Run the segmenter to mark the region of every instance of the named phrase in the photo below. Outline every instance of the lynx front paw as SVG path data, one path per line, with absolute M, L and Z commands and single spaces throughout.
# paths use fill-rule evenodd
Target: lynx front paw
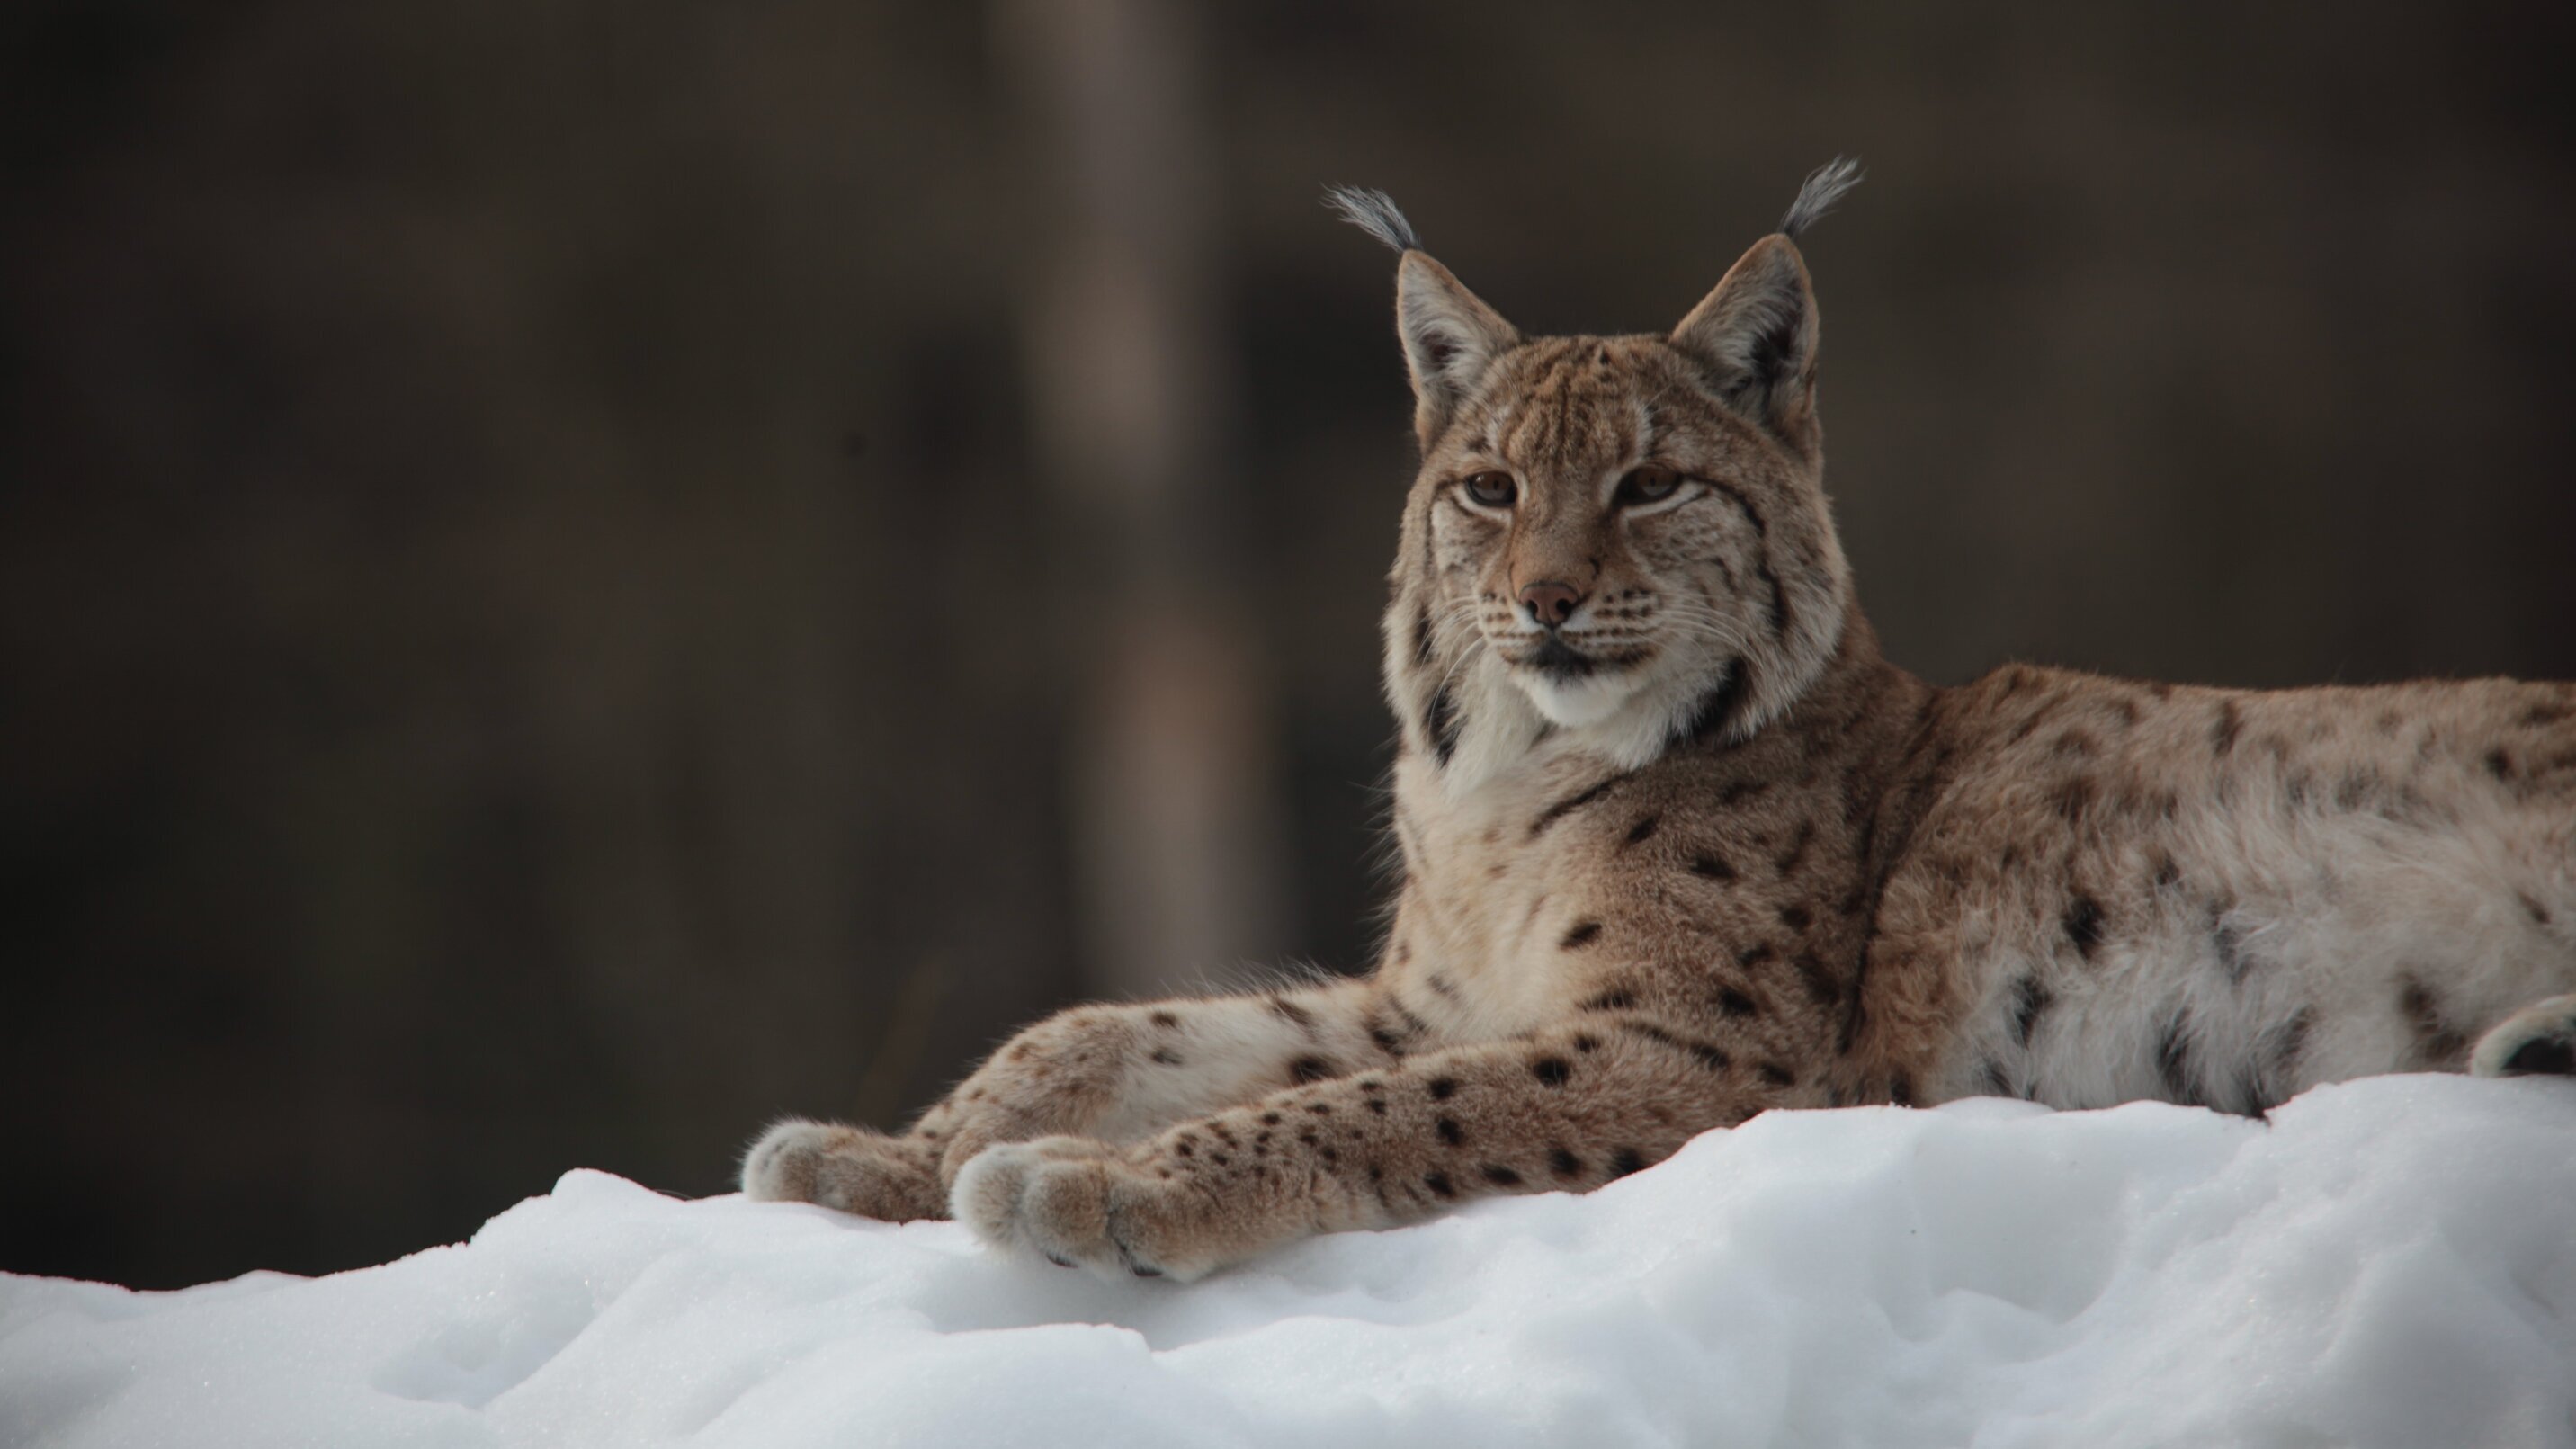
M 937 1175 L 935 1158 L 926 1145 L 849 1127 L 792 1119 L 771 1126 L 745 1157 L 740 1184 L 746 1196 L 757 1201 L 804 1201 L 867 1217 L 894 1222 L 946 1216 L 946 1200 Z
M 2471 1073 L 2483 1077 L 2522 1075 L 2576 1075 L 2576 994 L 2546 999 L 2513 1014 L 2489 1032 L 2478 1042 L 2471 1059 Z
M 1174 1189 L 1134 1169 L 1112 1146 L 1087 1139 L 1057 1136 L 1033 1142 L 996 1145 L 980 1153 L 958 1173 L 951 1196 L 952 1213 L 992 1247 L 1034 1253 L 1063 1267 L 1081 1266 L 1104 1278 L 1165 1277 L 1188 1282 L 1221 1264 L 1205 1251 L 1193 1252 L 1176 1218 Z

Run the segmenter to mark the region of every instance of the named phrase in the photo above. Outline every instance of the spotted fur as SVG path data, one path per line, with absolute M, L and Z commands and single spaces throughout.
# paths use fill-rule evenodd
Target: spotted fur
M 2142 684 L 2015 665 L 1958 688 L 1934 688 L 1886 661 L 1857 602 L 1824 495 L 1815 391 L 1818 318 L 1805 264 L 1788 235 L 1764 237 L 1669 336 L 1524 338 L 1428 255 L 1384 196 L 1351 192 L 1338 204 L 1400 251 L 1397 310 L 1424 459 L 1404 511 L 1385 629 L 1386 691 L 1402 728 L 1392 823 L 1405 874 L 1374 974 L 1251 996 L 1078 1008 L 1022 1032 L 901 1137 L 796 1121 L 774 1127 L 745 1160 L 745 1190 L 894 1219 L 955 1213 L 988 1240 L 1103 1273 L 1189 1278 L 1302 1234 L 1405 1222 L 1482 1194 L 1593 1188 L 1763 1110 L 2010 1094 L 2068 1108 L 2152 1097 L 2256 1114 L 2310 1085 L 2390 1069 L 2568 1072 L 2576 1055 L 2576 687 L 2496 681 L 2260 693 Z M 1804 227 L 1855 178 L 1829 167 L 1789 214 Z

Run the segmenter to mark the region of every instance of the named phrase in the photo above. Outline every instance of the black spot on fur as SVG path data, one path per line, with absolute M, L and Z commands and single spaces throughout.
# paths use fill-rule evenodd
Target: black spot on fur
M 1517 1187 L 1522 1183 L 1522 1177 L 1518 1172 L 1506 1166 L 1498 1164 L 1485 1164 L 1479 1170 L 1489 1184 L 1505 1188 Z
M 1625 1010 L 1636 1006 L 1637 998 L 1631 989 L 1621 987 L 1604 991 L 1581 1003 L 1577 1009 L 1590 1012 Z
M 1740 949 L 1735 960 L 1741 966 L 1754 966 L 1773 959 L 1777 956 L 1777 948 L 1769 943 L 1759 943 Z
M 2211 743 L 2214 756 L 2220 759 L 2228 758 L 2243 731 L 2239 704 L 2232 699 L 2220 702 L 2211 729 Z
M 1570 1079 L 1571 1065 L 1561 1057 L 1547 1056 L 1538 1059 L 1531 1064 L 1532 1075 L 1542 1084 L 1551 1087 L 1561 1087 Z
M 1311 1055 L 1298 1058 L 1290 1064 L 1289 1072 L 1291 1081 L 1296 1084 L 1305 1084 L 1328 1079 L 1338 1075 L 1338 1068 L 1329 1059 Z
M 1155 1049 L 1151 1055 L 1151 1060 L 1158 1064 L 1175 1067 L 1183 1065 L 1184 1061 L 1180 1054 L 1169 1047 Z
M 1784 641 L 1790 627 L 1789 607 L 1785 589 L 1765 555 L 1757 557 L 1756 566 L 1757 575 L 1765 582 L 1770 595 L 1772 629 L 1775 639 Z
M 2527 914 L 2536 925 L 2546 928 L 2553 923 L 2553 915 L 2538 899 L 2526 892 L 2518 892 L 2518 899 Z
M 1842 984 L 1813 952 L 1802 952 L 1791 962 L 1807 992 L 1819 1006 L 1833 1006 L 1842 1000 Z
M 1801 821 L 1791 844 L 1774 862 L 1779 874 L 1784 877 L 1792 875 L 1803 865 L 1813 840 L 1815 829 L 1812 821 Z
M 1737 879 L 1737 873 L 1729 863 L 1714 854 L 1706 854 L 1695 857 L 1690 866 L 1691 873 L 1702 877 L 1720 881 L 1732 881 Z
M 2211 932 L 2212 949 L 2223 973 L 2231 984 L 2241 985 L 2250 970 L 2250 962 L 2244 950 L 2243 931 L 2235 924 L 2222 915 L 2213 921 Z
M 2013 1032 L 2016 1043 L 2026 1049 L 2030 1046 L 2037 1021 L 2053 1000 L 2053 993 L 2035 977 L 2023 976 L 2015 983 Z
M 1262 1113 L 1259 1120 L 1266 1126 L 1277 1126 L 1282 1120 L 1282 1114 L 1275 1110 Z
M 1596 1050 L 1600 1039 L 1587 1033 L 1577 1033 L 1572 1039 L 1575 1048 L 1578 1053 L 1588 1054 Z
M 2403 980 L 2399 1006 L 2414 1035 L 2419 1063 L 2428 1066 L 2447 1066 L 2461 1056 L 2467 1045 L 2465 1038 L 2445 1020 L 2439 1004 L 2429 988 L 2419 977 L 2408 975 Z
M 1730 986 L 1722 986 L 1717 993 L 1718 1005 L 1724 1014 L 1731 1017 L 1740 1017 L 1756 1014 L 1760 1008 L 1754 999 L 1740 989 Z
M 1633 845 L 1641 843 L 1654 835 L 1660 823 L 1660 815 L 1651 814 L 1642 818 L 1632 826 L 1624 838 L 1623 845 Z
M 1443 1172 L 1434 1171 L 1426 1175 L 1423 1180 L 1426 1188 L 1436 1196 L 1444 1200 L 1453 1200 L 1457 1194 L 1450 1178 Z
M 1796 1077 L 1790 1069 L 1776 1062 L 1765 1061 L 1758 1066 L 1758 1073 L 1770 1085 L 1786 1088 L 1795 1085 Z
M 1563 1146 L 1555 1146 L 1550 1149 L 1550 1169 L 1557 1177 L 1567 1179 L 1579 1177 L 1584 1169 L 1580 1159 Z
M 1536 839 L 1563 817 L 1598 800 L 1610 791 L 1622 777 L 1613 776 L 1548 806 L 1534 820 L 1528 831 L 1529 838 Z
M 2296 1080 L 2297 1064 L 2304 1051 L 2313 1022 L 2313 1012 L 2302 1007 L 2293 1016 L 2266 1034 L 2267 1054 L 2273 1079 L 2282 1095 L 2286 1096 Z
M 1747 779 L 1732 782 L 1720 792 L 1718 803 L 1721 807 L 1731 808 L 1765 793 L 1770 787 L 1770 781 L 1766 779 Z
M 1440 1077 L 1429 1080 L 1426 1089 L 1432 1099 L 1438 1101 L 1446 1101 L 1455 1094 L 1458 1084 L 1454 1078 Z
M 1651 1022 L 1632 1020 L 1623 1020 L 1615 1024 L 1617 1029 L 1677 1050 L 1681 1047 L 1680 1039 L 1664 1028 Z
M 1435 663 L 1434 639 L 1431 619 L 1427 608 L 1416 613 L 1412 628 L 1416 662 L 1426 669 Z
M 1560 948 L 1570 950 L 1584 946 L 1596 939 L 1602 930 L 1599 921 L 1582 921 L 1570 928 L 1561 940 Z
M 1746 691 L 1747 671 L 1742 660 L 1731 660 L 1715 685 L 1703 692 L 1669 737 L 1669 743 L 1678 744 L 1704 740 L 1719 734 L 1739 713 Z
M 1308 1103 L 1306 1109 L 1311 1115 L 1330 1115 L 1333 1110 L 1332 1104 L 1328 1102 L 1317 1101 Z
M 1806 906 L 1793 904 L 1781 908 L 1778 913 L 1781 921 L 1791 929 L 1803 931 L 1811 926 L 1813 919 L 1812 913 Z
M 1450 1146 L 1461 1146 L 1465 1139 L 1465 1135 L 1459 1123 L 1454 1118 L 1442 1117 L 1435 1122 L 1435 1129 L 1444 1143 Z
M 1458 741 L 1460 726 L 1453 698 L 1445 685 L 1434 690 L 1425 707 L 1424 732 L 1431 743 L 1437 764 L 1444 767 L 1451 761 Z
M 1458 989 L 1444 972 L 1435 971 L 1427 977 L 1428 983 L 1435 992 L 1443 997 L 1455 1001 L 1458 996 Z
M 2153 890 L 2160 891 L 2168 889 L 2180 883 L 2181 873 L 2179 865 L 2171 855 L 2160 852 L 2157 865 L 2150 883 Z
M 1889 1087 L 1889 1099 L 1892 1104 L 1903 1107 L 1912 1107 L 1916 1101 L 1916 1088 L 1910 1076 L 1900 1074 L 1892 1078 Z
M 2157 1067 L 2169 1100 L 2179 1103 L 2197 1105 L 2196 1073 L 2192 1060 L 2192 1047 L 2185 1016 L 2179 1010 L 2167 1020 L 2160 1032 L 2156 1048 Z
M 1731 1066 L 1731 1059 L 1727 1053 L 1712 1044 L 1692 1041 L 1687 1048 L 1697 1064 L 1707 1070 L 1721 1072 Z
M 2063 919 L 2064 930 L 2082 958 L 2091 959 L 2101 942 L 2104 911 L 2099 902 L 2089 895 L 2078 895 L 2071 901 Z
M 1274 996 L 1267 1000 L 1266 1006 L 1269 1011 L 1298 1026 L 1302 1031 L 1311 1036 L 1316 1028 L 1316 1020 L 1312 1012 L 1303 1006 L 1287 998 Z
M 2081 824 L 2096 802 L 2098 792 L 2094 782 L 2089 777 L 2075 776 L 2062 781 L 2049 795 L 2050 806 L 2062 818 L 2071 824 Z
M 1365 1099 L 1364 1104 L 1368 1110 L 1377 1115 L 1384 1116 L 1387 1111 L 1386 1102 L 1381 1098 L 1372 1097 Z
M 1646 1165 L 1645 1160 L 1638 1150 L 1632 1147 L 1622 1147 L 1614 1150 L 1610 1160 L 1612 1178 L 1623 1177 L 1643 1170 Z
M 1178 1026 L 1179 1020 L 1176 1014 L 1167 1010 L 1156 1010 L 1149 1014 L 1149 1020 L 1154 1026 L 1162 1028 L 1173 1028 Z
M 2488 772 L 2499 781 L 2507 780 L 2513 772 L 2513 761 L 2508 752 L 2501 746 L 2489 750 L 2484 757 L 2484 765 Z

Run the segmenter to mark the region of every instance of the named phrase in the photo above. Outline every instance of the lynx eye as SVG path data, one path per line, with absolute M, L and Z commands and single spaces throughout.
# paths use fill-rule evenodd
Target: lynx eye
M 1657 502 L 1670 497 L 1681 486 L 1681 476 L 1672 469 L 1656 465 L 1647 465 L 1631 471 L 1620 483 L 1614 501 L 1621 505 L 1634 505 Z
M 1469 498 L 1479 505 L 1491 508 L 1507 508 L 1513 505 L 1517 496 L 1517 486 L 1511 475 L 1500 471 L 1487 471 L 1470 475 L 1464 480 L 1463 487 Z

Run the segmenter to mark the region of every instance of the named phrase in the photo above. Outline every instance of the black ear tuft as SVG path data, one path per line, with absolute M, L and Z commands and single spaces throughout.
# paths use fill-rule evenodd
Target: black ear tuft
M 1325 189 L 1324 204 L 1335 211 L 1346 221 L 1364 230 L 1392 249 L 1402 252 L 1422 250 L 1419 238 L 1409 222 L 1384 191 L 1347 186 L 1335 186 Z
M 1794 240 L 1831 210 L 1835 204 L 1865 177 L 1855 158 L 1838 157 L 1813 171 L 1806 179 L 1795 200 L 1780 222 L 1778 231 Z

